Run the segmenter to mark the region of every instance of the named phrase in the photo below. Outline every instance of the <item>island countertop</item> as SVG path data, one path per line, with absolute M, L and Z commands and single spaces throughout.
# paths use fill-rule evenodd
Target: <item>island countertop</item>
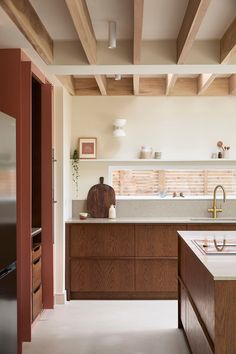
M 128 223 L 135 224 L 192 224 L 236 224 L 236 218 L 228 217 L 215 219 L 211 218 L 203 217 L 117 217 L 116 219 L 100 218 L 89 218 L 85 220 L 81 220 L 78 218 L 72 218 L 67 220 L 66 222 L 71 224 L 75 223 L 88 224 L 121 224 L 125 223 L 130 224 Z
M 236 255 L 206 255 L 202 253 L 199 249 L 193 242 L 193 240 L 200 240 L 204 239 L 213 240 L 214 238 L 223 240 L 223 238 L 228 239 L 236 239 L 236 231 L 178 231 L 180 236 L 194 253 L 211 274 L 214 280 L 236 280 Z

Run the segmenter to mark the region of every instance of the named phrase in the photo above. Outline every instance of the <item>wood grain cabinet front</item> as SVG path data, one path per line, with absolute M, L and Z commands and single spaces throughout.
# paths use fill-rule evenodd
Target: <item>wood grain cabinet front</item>
M 146 260 L 136 260 L 136 290 L 142 292 L 154 292 L 163 293 L 164 297 L 169 298 L 176 298 L 177 294 L 177 260 L 153 259 L 155 260 L 150 259 Z
M 32 267 L 32 287 L 34 291 L 41 283 L 42 276 L 41 275 L 41 270 L 42 266 L 41 258 L 40 258 L 33 262 Z
M 66 281 L 67 295 L 68 299 L 84 298 L 135 299 L 177 299 L 177 230 L 182 230 L 186 228 L 185 225 L 161 224 L 156 225 L 150 224 L 103 224 L 67 224 L 67 228 L 66 235 L 67 239 L 66 254 Z
M 167 224 L 160 224 L 156 225 L 135 225 L 136 245 L 136 257 L 177 257 L 178 253 L 177 236 L 177 230 L 185 230 L 187 226 L 179 224 L 177 225 Z
M 186 304 L 185 302 L 186 310 L 185 308 L 186 314 L 186 325 L 185 330 L 188 340 L 190 346 L 193 353 L 196 354 L 213 354 L 213 352 L 211 348 L 204 332 L 199 322 L 195 312 L 187 296 L 186 298 Z
M 74 292 L 127 292 L 135 290 L 134 283 L 134 260 L 106 260 L 78 259 L 71 259 L 71 291 Z
M 126 224 L 113 225 L 109 224 L 92 224 L 80 225 L 72 224 L 71 228 L 70 257 L 123 257 L 134 256 L 134 225 Z
M 39 285 L 33 292 L 32 298 L 33 296 L 32 303 L 32 320 L 34 321 L 39 314 L 42 310 L 42 285 Z

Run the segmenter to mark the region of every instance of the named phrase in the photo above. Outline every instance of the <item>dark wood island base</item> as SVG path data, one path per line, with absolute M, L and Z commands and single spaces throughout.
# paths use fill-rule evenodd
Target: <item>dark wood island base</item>
M 186 242 L 179 235 L 179 252 L 178 283 L 179 327 L 183 329 L 192 354 L 236 354 L 236 280 L 228 278 L 227 280 L 216 279 Z M 232 263 L 232 268 L 235 264 L 236 263 Z M 222 257 L 220 255 L 214 257 Z

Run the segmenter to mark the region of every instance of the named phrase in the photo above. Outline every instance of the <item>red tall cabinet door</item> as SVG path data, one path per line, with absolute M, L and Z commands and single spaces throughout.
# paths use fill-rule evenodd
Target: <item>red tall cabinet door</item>
M 49 309 L 53 308 L 54 301 L 53 290 L 53 213 L 53 152 L 53 139 L 52 141 L 53 133 L 53 90 L 52 85 L 48 83 L 44 83 L 41 87 L 42 111 L 42 202 L 42 234 L 43 256 L 42 269 L 43 291 L 43 306 L 45 309 Z
M 0 110 L 16 119 L 17 177 L 17 238 L 16 242 L 17 252 L 17 300 L 18 334 L 18 354 L 22 353 L 22 341 L 29 341 L 31 338 L 31 187 L 31 109 L 31 65 L 30 61 L 24 62 L 21 61 L 21 49 L 0 49 Z

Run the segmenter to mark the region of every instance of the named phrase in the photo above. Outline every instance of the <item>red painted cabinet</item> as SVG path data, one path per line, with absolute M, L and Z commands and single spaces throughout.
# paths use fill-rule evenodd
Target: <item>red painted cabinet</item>
M 17 135 L 17 278 L 18 322 L 18 353 L 21 353 L 21 342 L 31 340 L 31 327 L 33 307 L 34 302 L 41 297 L 43 308 L 53 308 L 53 225 L 52 221 L 53 215 L 52 186 L 52 123 L 53 119 L 52 102 L 52 87 L 38 70 L 20 49 L 0 49 L 0 110 L 16 119 Z M 41 288 L 34 294 L 37 289 L 33 289 L 32 266 L 32 240 L 31 233 L 34 226 L 42 226 L 41 240 L 42 256 L 40 260 Z M 33 81 L 37 82 L 39 93 L 37 100 L 37 108 L 40 113 L 37 118 L 41 133 L 38 138 L 39 146 L 40 186 L 34 188 L 36 183 L 34 182 L 35 156 L 33 152 L 36 146 L 35 141 L 36 137 L 33 131 L 34 127 L 33 93 Z M 41 216 L 37 219 L 42 225 L 35 225 L 35 214 L 40 210 Z M 34 202 L 37 197 L 39 202 Z M 41 190 L 36 192 L 37 188 Z M 38 192 L 38 197 L 35 196 Z

